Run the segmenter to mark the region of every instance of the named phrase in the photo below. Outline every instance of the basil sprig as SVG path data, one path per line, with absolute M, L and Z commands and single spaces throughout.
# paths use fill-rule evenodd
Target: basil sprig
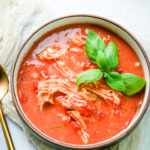
M 118 51 L 117 47 L 115 43 L 111 41 L 112 42 L 107 43 L 109 44 L 104 48 L 104 51 L 99 51 L 97 55 L 96 62 L 99 68 L 105 72 L 108 72 L 112 69 L 116 68 L 118 66 L 119 62 L 118 55 Z
M 117 68 L 119 63 L 118 52 L 118 50 L 116 44 L 112 41 L 107 44 L 107 46 L 105 45 L 103 40 L 101 39 L 99 35 L 98 35 L 94 32 L 90 30 L 89 30 L 87 38 L 85 44 L 85 50 L 86 54 L 90 60 L 94 63 L 98 65 L 99 69 L 91 69 L 84 72 L 79 75 L 77 79 L 77 85 L 80 90 L 80 84 L 84 83 L 93 82 L 94 82 L 101 79 L 102 77 L 106 78 L 106 82 L 108 86 L 109 86 L 113 89 L 120 91 L 129 96 L 135 94 L 141 90 L 145 86 L 146 82 L 145 80 L 138 76 L 130 73 L 119 74 L 118 72 L 111 72 L 111 70 Z
M 122 91 L 122 92 L 126 90 L 126 89 L 123 78 L 122 78 L 121 74 L 120 74 L 117 72 L 109 72 L 106 77 L 106 83 L 113 89 L 117 90 L 118 91 Z
M 126 87 L 126 90 L 122 92 L 125 94 L 129 96 L 135 94 L 141 90 L 143 90 L 141 89 L 145 86 L 146 82 L 145 80 L 138 76 L 130 73 L 125 73 L 120 75 L 122 76 L 122 77 Z
M 100 51 L 104 49 L 105 47 L 105 45 L 103 41 L 100 37 L 99 35 L 98 35 L 94 32 L 90 30 L 89 30 L 87 38 L 85 44 L 85 50 L 86 54 L 92 62 L 96 64 L 96 59 L 98 51 Z
M 101 79 L 103 77 L 103 73 L 98 69 L 90 69 L 80 74 L 77 79 L 77 85 L 80 90 L 80 86 L 79 85 L 83 83 L 94 82 Z

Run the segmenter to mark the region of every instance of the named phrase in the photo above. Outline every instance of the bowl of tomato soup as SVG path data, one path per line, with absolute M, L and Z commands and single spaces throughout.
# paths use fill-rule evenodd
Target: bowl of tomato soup
M 150 87 L 149 83 L 150 69 L 148 58 L 142 46 L 132 34 L 123 27 L 112 21 L 102 17 L 86 15 L 75 15 L 59 18 L 51 21 L 43 25 L 30 35 L 21 47 L 12 67 L 11 82 L 11 90 L 12 96 L 17 112 L 29 131 L 39 139 L 51 146 L 62 149 L 82 149 L 105 148 L 118 142 L 129 134 L 136 126 L 142 118 L 149 104 L 149 96 Z

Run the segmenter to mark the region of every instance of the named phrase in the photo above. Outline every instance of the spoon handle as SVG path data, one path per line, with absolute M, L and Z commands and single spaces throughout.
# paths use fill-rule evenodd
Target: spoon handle
M 4 116 L 2 108 L 2 104 L 0 100 L 0 119 L 2 127 L 6 141 L 7 142 L 8 150 L 15 150 L 12 140 L 10 133 L 8 128 L 7 123 Z

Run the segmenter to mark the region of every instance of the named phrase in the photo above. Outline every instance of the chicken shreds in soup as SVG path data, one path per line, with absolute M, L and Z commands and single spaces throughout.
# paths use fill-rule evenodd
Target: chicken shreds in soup
M 42 132 L 48 136 L 57 140 L 67 143 L 84 145 L 85 144 L 91 144 L 103 141 L 112 137 L 128 127 L 132 120 L 139 110 L 142 104 L 144 94 L 144 90 L 141 91 L 131 96 L 128 96 L 119 91 L 113 89 L 108 86 L 104 77 L 94 83 L 86 83 L 83 88 L 79 89 L 76 82 L 78 76 L 83 72 L 90 69 L 98 69 L 98 66 L 90 61 L 85 52 L 85 42 L 90 29 L 99 35 L 106 45 L 112 40 L 116 43 L 118 50 L 119 64 L 115 71 L 119 73 L 132 73 L 144 79 L 144 75 L 140 60 L 130 46 L 118 36 L 105 29 L 93 25 L 83 24 L 75 24 L 73 25 L 64 26 L 53 30 L 47 33 L 34 43 L 25 57 L 22 62 L 18 73 L 17 84 L 18 94 L 21 105 L 24 112 L 31 122 Z

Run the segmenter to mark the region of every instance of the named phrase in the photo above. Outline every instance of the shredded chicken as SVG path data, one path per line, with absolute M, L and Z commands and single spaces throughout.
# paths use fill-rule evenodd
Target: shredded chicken
M 57 61 L 54 65 L 58 71 L 60 71 L 62 74 L 63 75 L 69 79 L 70 81 L 75 82 L 76 82 L 77 75 L 69 68 L 67 67 L 63 61 Z
M 113 90 L 112 93 L 112 95 L 114 99 L 114 103 L 119 105 L 120 103 L 120 99 L 117 94 L 117 92 L 116 94 Z
M 89 135 L 84 131 L 86 129 L 86 125 L 82 118 L 79 111 L 76 111 L 79 109 L 87 105 L 87 102 L 84 100 L 79 96 L 78 96 L 69 89 L 71 89 L 70 85 L 68 81 L 65 81 L 61 79 L 48 79 L 50 80 L 43 81 L 39 83 L 38 88 L 38 99 L 40 107 L 40 110 L 42 110 L 45 102 L 49 102 L 52 104 L 54 103 L 53 98 L 53 94 L 58 91 L 66 94 L 66 96 L 59 98 L 58 101 L 61 102 L 62 106 L 67 109 L 71 109 L 67 111 L 68 116 L 72 118 L 75 122 L 79 124 L 81 128 L 78 132 L 78 133 L 81 137 L 81 138 L 85 144 L 86 142 L 87 144 Z M 75 110 L 71 110 L 73 109 L 77 109 Z
M 67 114 L 77 122 L 81 127 L 81 128 L 85 130 L 86 129 L 86 125 L 81 116 L 79 112 L 75 110 L 69 110 L 71 111 L 67 111 Z
M 79 91 L 79 95 L 85 99 L 92 101 L 93 101 L 98 97 L 96 95 L 88 91 L 87 89 L 83 88 L 82 88 L 80 93 Z
M 71 39 L 75 44 L 78 44 L 78 46 L 81 46 L 85 44 L 86 36 L 83 35 L 77 32 Z
M 82 141 L 86 144 L 88 143 L 89 133 L 88 135 L 85 131 L 86 127 L 86 125 L 81 116 L 79 112 L 74 110 L 70 110 L 72 111 L 67 111 L 67 113 L 74 121 L 80 125 L 81 129 L 77 131 L 79 132 L 78 133 L 81 137 Z
M 38 84 L 38 100 L 40 108 L 41 111 L 43 108 L 43 104 L 46 102 L 50 102 L 51 104 L 55 103 L 53 101 L 53 99 L 52 95 L 56 92 L 58 92 L 58 91 L 66 94 L 70 93 L 69 89 L 71 89 L 69 82 L 67 80 L 57 79 L 48 79 L 50 80 L 42 81 Z
M 70 94 L 60 100 L 61 102 L 62 100 L 62 105 L 64 108 L 71 109 L 82 110 L 86 105 L 87 107 L 87 102 L 74 94 Z
M 70 51 L 78 53 L 81 53 L 82 51 L 83 50 L 77 47 L 73 47 L 68 50 Z
M 48 78 L 49 76 L 45 74 L 44 70 L 42 70 L 41 73 L 44 78 Z
M 85 131 L 81 129 L 81 130 L 78 131 L 78 133 L 81 137 L 82 141 L 86 144 L 88 143 L 89 134 L 85 132 Z
M 66 53 L 70 51 L 76 52 L 77 53 L 81 53 L 82 51 L 83 50 L 77 47 L 75 47 L 69 48 L 71 47 L 67 46 L 61 49 L 59 47 L 55 47 L 49 46 L 43 50 L 44 51 L 40 52 L 39 56 L 41 60 L 63 60 L 65 56 Z
M 80 89 L 89 88 L 93 89 L 97 87 L 97 82 L 86 82 L 88 83 L 84 83 L 80 84 Z
M 58 99 L 58 102 L 62 104 L 62 106 L 66 108 L 67 109 L 73 109 L 82 110 L 86 105 L 87 107 L 87 102 L 84 98 L 77 94 L 78 90 L 74 88 L 72 89 L 68 80 L 58 79 L 49 79 L 45 81 L 41 81 L 38 85 L 38 100 L 40 108 L 41 111 L 45 102 L 50 102 L 52 104 L 54 103 L 53 99 L 53 95 L 57 92 L 62 92 L 60 93 L 66 94 L 66 95 Z
M 38 86 L 38 99 L 40 107 L 40 110 L 42 110 L 45 102 L 49 102 L 52 104 L 54 103 L 53 98 L 53 94 L 56 92 L 60 92 L 66 94 L 66 95 L 57 99 L 58 103 L 59 101 L 61 105 L 68 110 L 67 113 L 67 115 L 73 119 L 80 127 L 80 128 L 78 131 L 78 133 L 85 144 L 89 142 L 88 141 L 89 135 L 85 132 L 86 126 L 86 125 L 80 113 L 80 112 L 84 111 L 84 109 L 88 104 L 88 100 L 96 100 L 94 99 L 98 96 L 101 97 L 106 100 L 110 100 L 117 104 L 120 104 L 120 100 L 117 94 L 112 90 L 106 90 L 99 88 L 97 89 L 95 85 L 93 89 L 93 87 L 91 83 L 89 87 L 87 86 L 85 87 L 79 92 L 76 90 L 72 90 L 70 83 L 68 80 L 58 79 L 49 79 L 45 81 L 41 81 Z
M 120 103 L 120 99 L 117 94 L 118 93 L 114 93 L 116 92 L 112 90 L 98 89 L 94 89 L 86 87 L 87 90 L 97 95 L 98 96 L 99 96 L 105 100 L 109 100 L 114 102 L 115 104 L 119 105 Z
M 39 55 L 40 59 L 43 60 L 50 60 L 59 59 L 63 59 L 63 58 L 67 52 L 69 48 L 69 46 L 65 46 L 67 47 L 60 49 L 57 47 L 53 47 L 49 46 L 43 50 Z
M 84 83 L 80 85 L 81 89 L 81 93 L 80 95 L 85 98 L 88 99 L 92 99 L 93 97 L 93 100 L 96 99 L 97 95 L 98 96 L 104 99 L 105 100 L 109 100 L 113 102 L 118 105 L 120 104 L 120 100 L 119 95 L 121 95 L 121 93 L 119 92 L 117 92 L 113 90 L 109 90 L 104 87 L 107 87 L 99 82 L 101 81 L 95 81 L 97 82 Z

